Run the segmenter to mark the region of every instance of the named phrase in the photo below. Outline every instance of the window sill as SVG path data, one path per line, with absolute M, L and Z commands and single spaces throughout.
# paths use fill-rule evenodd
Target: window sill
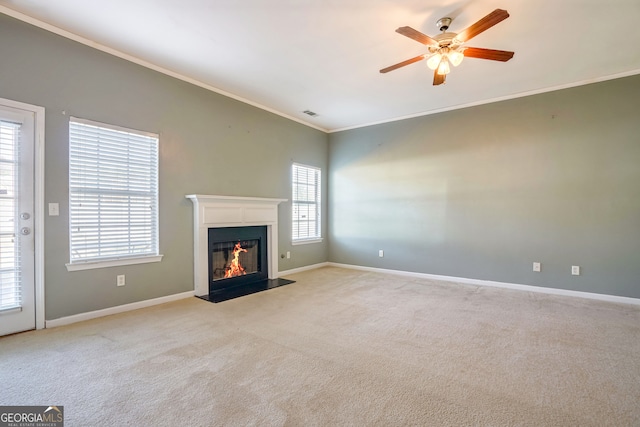
M 163 255 L 158 255 L 156 256 L 149 256 L 130 258 L 113 259 L 101 261 L 84 262 L 70 263 L 66 264 L 67 271 L 76 271 L 92 269 L 105 268 L 119 266 L 148 263 L 161 262 Z
M 321 238 L 313 238 L 315 239 L 310 239 L 298 240 L 292 241 L 292 245 L 301 245 L 315 243 L 319 243 L 323 241 L 323 239 Z

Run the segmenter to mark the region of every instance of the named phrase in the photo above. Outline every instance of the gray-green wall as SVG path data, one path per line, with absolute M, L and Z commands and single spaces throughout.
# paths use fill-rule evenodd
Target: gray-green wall
M 414 272 L 549 287 L 640 298 L 640 75 L 616 80 L 423 117 L 330 134 L 329 201 L 330 261 L 334 262 Z M 582 267 L 581 276 L 570 276 L 572 264 Z M 531 272 L 534 260 L 542 263 L 541 273 Z M 378 258 L 378 249 L 384 249 L 384 258 Z
M 184 196 L 192 193 L 282 198 L 291 199 L 290 166 L 292 161 L 317 166 L 326 171 L 328 159 L 328 137 L 325 133 L 87 47 L 0 14 L 0 97 L 41 106 L 46 109 L 45 203 L 60 202 L 60 217 L 45 217 L 45 293 L 46 318 L 51 319 L 193 290 L 193 206 Z M 161 263 L 68 272 L 65 265 L 69 260 L 68 227 L 68 123 L 69 115 L 160 134 L 160 250 L 164 257 Z M 292 247 L 290 243 L 290 202 L 279 207 L 279 244 L 281 253 L 291 251 L 292 259 L 279 259 L 279 271 L 328 261 L 328 242 Z M 126 287 L 116 287 L 116 274 L 126 274 Z

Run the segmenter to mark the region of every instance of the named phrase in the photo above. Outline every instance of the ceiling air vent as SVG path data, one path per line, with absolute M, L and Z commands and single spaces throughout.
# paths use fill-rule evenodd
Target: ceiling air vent
M 318 116 L 318 114 L 314 112 L 309 110 L 305 110 L 304 112 L 303 110 L 303 113 L 308 115 L 312 117 L 314 117 Z

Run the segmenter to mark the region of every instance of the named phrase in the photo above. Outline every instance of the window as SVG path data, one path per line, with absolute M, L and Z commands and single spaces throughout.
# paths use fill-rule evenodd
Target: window
M 297 164 L 292 164 L 292 237 L 293 243 L 308 243 L 321 241 L 321 170 L 318 168 Z
M 69 131 L 70 150 L 69 155 L 70 262 L 67 266 L 69 270 L 146 262 L 160 261 L 158 250 L 158 135 L 113 126 L 71 117 Z

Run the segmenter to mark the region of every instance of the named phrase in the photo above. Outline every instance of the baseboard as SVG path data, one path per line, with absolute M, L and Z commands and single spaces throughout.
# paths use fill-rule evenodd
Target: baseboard
M 575 297 L 635 305 L 640 305 L 640 299 L 619 296 L 535 286 L 483 280 L 403 271 L 329 262 L 325 262 L 279 272 L 279 277 L 316 269 L 324 267 L 335 267 L 403 276 L 460 283 L 481 286 L 485 286 L 548 294 Z M 45 321 L 45 328 L 50 328 L 67 325 L 83 321 L 134 310 L 188 298 L 194 297 L 194 290 L 182 293 L 108 308 Z
M 286 275 L 294 274 L 302 272 L 316 269 L 329 266 L 332 263 L 326 262 L 322 262 L 324 263 L 320 263 L 302 267 L 278 272 L 278 277 L 282 277 Z
M 67 325 L 74 323 L 129 311 L 148 307 L 178 300 L 189 298 L 194 296 L 194 291 L 181 293 L 137 302 L 108 308 L 74 315 L 45 321 L 45 328 L 50 328 Z
M 420 278 L 460 283 L 481 286 L 485 286 L 548 294 L 575 297 L 635 305 L 640 305 L 640 299 L 627 297 L 570 290 L 509 283 L 456 277 L 403 271 L 360 266 L 354 265 L 329 262 L 328 266 L 381 273 Z

